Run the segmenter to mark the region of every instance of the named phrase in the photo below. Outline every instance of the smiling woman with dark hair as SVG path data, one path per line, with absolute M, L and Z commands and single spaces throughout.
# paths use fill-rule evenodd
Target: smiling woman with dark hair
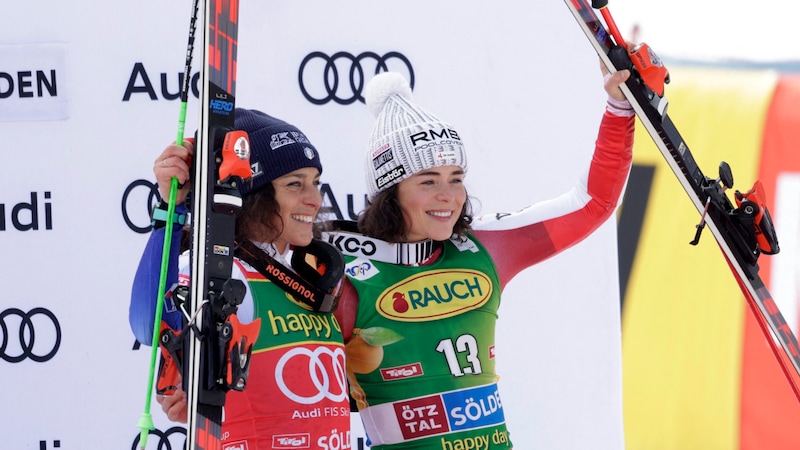
M 298 266 L 290 256 L 311 245 L 322 245 L 314 240 L 315 220 L 322 203 L 319 186 L 322 167 L 318 152 L 303 132 L 294 126 L 256 110 L 236 109 L 235 128 L 248 132 L 251 146 L 252 183 L 240 185 L 243 204 L 236 218 L 236 250 L 231 278 L 243 281 L 247 290 L 236 314 L 241 323 L 250 323 L 261 318 L 261 330 L 253 348 L 247 387 L 243 392 L 231 391 L 227 394 L 222 427 L 223 445 L 232 448 L 320 448 L 330 439 L 349 440 L 350 409 L 345 377 L 343 341 L 339 325 L 330 311 L 317 312 L 286 286 L 274 282 L 259 264 L 263 261 L 285 269 L 284 277 L 302 278 L 298 274 L 309 267 Z M 164 228 L 153 231 L 140 262 L 133 285 L 129 318 L 132 329 L 140 342 L 150 345 L 158 286 Z M 188 141 L 181 145 L 169 145 L 156 160 L 154 170 L 163 198 L 167 198 L 172 177 L 185 184 L 178 194 L 176 211 L 185 212 L 184 201 L 190 188 L 189 177 L 193 143 Z M 189 284 L 188 254 L 178 258 L 179 233 L 174 233 L 167 286 L 177 283 Z M 173 394 L 157 397 L 170 420 L 185 422 L 187 413 L 185 393 L 178 388 Z M 181 328 L 181 316 L 167 296 L 164 320 L 176 331 Z M 324 387 L 319 385 L 320 378 L 326 380 Z M 301 323 L 314 325 L 302 328 Z

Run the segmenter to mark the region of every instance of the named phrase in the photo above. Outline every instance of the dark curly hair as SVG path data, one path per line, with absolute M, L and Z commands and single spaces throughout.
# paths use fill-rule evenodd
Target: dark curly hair
M 367 205 L 358 218 L 358 229 L 363 234 L 389 242 L 403 242 L 407 232 L 403 214 L 398 199 L 398 185 L 393 185 L 377 194 Z M 460 238 L 464 238 L 470 230 L 473 217 L 472 207 L 470 199 L 467 194 L 459 219 L 453 227 L 453 234 Z
M 283 222 L 280 223 L 280 228 L 276 228 L 273 217 L 278 217 L 281 221 L 279 205 L 275 197 L 275 190 L 272 183 L 268 183 L 261 188 L 243 197 L 243 205 L 236 217 L 236 239 L 248 238 L 263 242 L 271 242 L 283 232 Z

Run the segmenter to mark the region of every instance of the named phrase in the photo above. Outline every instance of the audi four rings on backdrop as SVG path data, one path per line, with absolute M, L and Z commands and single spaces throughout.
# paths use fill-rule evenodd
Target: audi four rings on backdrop
M 384 71 L 391 71 L 403 74 L 408 79 L 412 90 L 415 84 L 414 70 L 409 59 L 400 52 L 391 51 L 381 55 L 371 51 L 366 51 L 356 55 L 343 51 L 330 55 L 316 50 L 305 56 L 299 67 L 298 82 L 303 96 L 311 103 L 321 105 L 333 102 L 342 105 L 348 105 L 357 102 L 364 102 L 363 91 L 371 76 Z M 127 186 L 123 194 L 121 204 L 122 216 L 128 228 L 141 235 L 152 231 L 151 216 L 155 205 L 161 201 L 157 186 L 154 182 L 142 179 L 137 179 Z M 137 197 L 142 195 L 136 188 L 143 188 L 147 189 L 146 206 L 146 214 L 131 214 L 138 209 L 128 204 L 131 196 Z M 166 167 L 170 162 L 163 160 L 159 163 Z M 144 218 L 140 225 L 135 222 L 138 217 Z
M 40 307 L 36 307 L 27 312 L 17 308 L 8 308 L 0 313 L 0 358 L 11 363 L 18 363 L 28 359 L 37 362 L 45 362 L 51 360 L 59 349 L 62 337 L 60 324 L 56 317 L 50 310 Z M 54 339 L 48 339 L 46 343 L 35 344 L 37 335 L 42 343 L 42 336 L 47 336 L 46 332 L 52 330 Z M 11 319 L 18 316 L 19 321 Z
M 369 76 L 388 71 L 398 72 L 406 76 L 413 90 L 415 80 L 413 68 L 408 58 L 401 53 L 393 51 L 380 55 L 374 52 L 363 52 L 356 56 L 348 52 L 340 51 L 330 56 L 320 51 L 315 51 L 307 55 L 303 60 L 299 68 L 298 79 L 300 88 L 305 98 L 310 102 L 317 105 L 322 105 L 332 101 L 341 105 L 348 105 L 357 101 L 364 102 L 363 91 Z M 347 82 L 340 80 L 343 76 Z
M 129 184 L 123 193 L 121 206 L 123 218 L 127 226 L 133 231 L 140 234 L 144 234 L 149 233 L 152 229 L 151 217 L 154 208 L 161 200 L 157 185 L 155 182 L 142 179 L 138 179 Z M 137 187 L 143 187 L 147 189 L 146 206 L 147 215 L 140 214 L 139 216 L 145 218 L 146 221 L 144 226 L 140 226 L 134 223 L 131 217 L 128 204 L 129 197 Z M 138 208 L 133 209 L 138 211 Z
M 162 432 L 162 431 L 158 429 L 150 430 L 149 434 L 150 438 L 155 437 L 159 440 L 155 448 L 160 450 L 181 449 L 185 448 L 186 434 L 186 429 L 182 426 L 174 426 Z M 137 433 L 130 450 L 140 450 L 140 437 Z M 148 448 L 152 442 L 148 439 Z

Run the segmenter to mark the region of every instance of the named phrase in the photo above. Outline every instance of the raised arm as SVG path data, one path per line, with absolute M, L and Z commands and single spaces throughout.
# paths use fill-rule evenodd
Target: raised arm
M 486 247 L 495 261 L 503 286 L 520 271 L 546 259 L 568 248 L 584 239 L 606 221 L 615 211 L 625 186 L 631 165 L 634 121 L 632 117 L 618 116 L 605 112 L 594 152 L 589 168 L 570 191 L 554 199 L 537 203 L 515 213 L 488 215 L 477 218 L 474 223 L 474 234 Z

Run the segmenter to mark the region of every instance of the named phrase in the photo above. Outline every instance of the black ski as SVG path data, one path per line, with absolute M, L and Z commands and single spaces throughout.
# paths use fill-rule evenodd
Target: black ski
M 724 191 L 733 187 L 733 176 L 727 163 L 721 162 L 718 178 L 705 176 L 696 163 L 687 145 L 667 113 L 668 102 L 664 95 L 664 85 L 670 81 L 668 72 L 654 52 L 645 43 L 629 49 L 617 28 L 607 6 L 606 0 L 564 0 L 606 67 L 612 72 L 629 68 L 632 75 L 621 88 L 641 122 L 702 216 L 691 244 L 696 245 L 706 225 L 717 241 L 743 293 L 799 402 L 800 392 L 794 378 L 800 371 L 800 346 L 760 277 L 757 261 L 761 254 L 776 254 L 779 249 L 771 218 L 763 200 L 763 189 L 759 181 L 747 192 L 734 191 L 735 206 Z M 786 363 L 787 358 L 795 370 Z
M 221 422 L 226 393 L 231 389 L 243 389 L 249 362 L 249 351 L 255 339 L 247 341 L 240 337 L 234 312 L 243 299 L 245 288 L 241 281 L 231 279 L 235 231 L 235 213 L 242 206 L 237 184 L 250 177 L 249 146 L 246 135 L 233 133 L 234 123 L 238 16 L 238 0 L 204 0 L 204 38 L 200 116 L 193 163 L 191 199 L 191 287 L 175 295 L 189 314 L 182 332 L 182 349 L 181 374 L 188 401 L 187 449 L 217 450 L 221 448 Z M 238 165 L 238 169 L 227 169 L 226 164 Z M 171 340 L 167 334 L 163 342 Z

